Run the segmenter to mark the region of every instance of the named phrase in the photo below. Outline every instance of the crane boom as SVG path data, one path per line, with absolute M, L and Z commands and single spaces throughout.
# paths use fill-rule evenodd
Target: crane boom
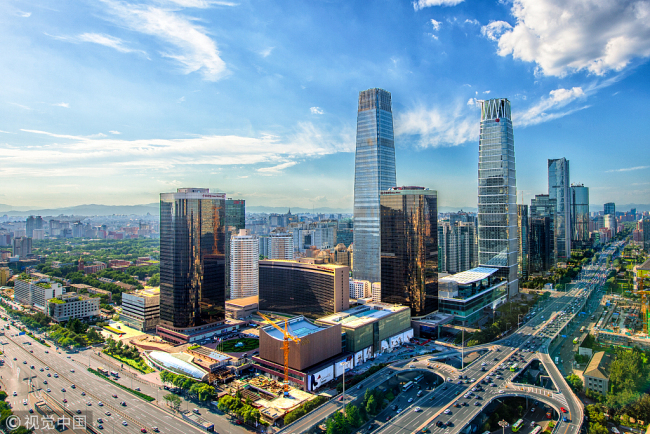
M 284 368 L 284 395 L 288 397 L 289 385 L 289 371 L 288 373 L 289 365 L 289 340 L 292 340 L 297 343 L 301 343 L 301 339 L 293 336 L 289 333 L 288 326 L 288 320 L 284 319 L 284 330 L 266 316 L 258 311 L 257 314 L 279 331 L 282 333 L 283 337 Z

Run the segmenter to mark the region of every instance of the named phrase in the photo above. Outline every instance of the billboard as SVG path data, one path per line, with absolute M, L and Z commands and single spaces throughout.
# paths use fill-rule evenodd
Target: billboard
M 360 365 L 364 362 L 363 355 L 363 351 L 358 351 L 355 355 L 355 367 Z
M 335 364 L 334 366 L 335 370 L 335 377 L 338 377 L 342 375 L 345 368 L 346 371 L 354 368 L 354 362 L 353 357 L 354 356 L 350 355 L 344 359 L 338 360 Z
M 363 350 L 364 354 L 364 362 L 371 358 L 372 358 L 372 346 L 369 346 Z
M 334 378 L 334 368 L 331 364 L 330 366 L 323 369 L 319 371 L 314 374 L 309 376 L 308 390 L 313 390 L 318 388 L 330 381 Z

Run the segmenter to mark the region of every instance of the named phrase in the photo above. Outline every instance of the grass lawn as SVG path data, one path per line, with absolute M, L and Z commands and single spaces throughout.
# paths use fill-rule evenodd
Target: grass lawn
M 242 339 L 235 339 L 224 342 L 218 345 L 217 349 L 224 352 L 228 353 L 235 352 L 246 352 L 251 351 L 259 347 L 259 340 L 250 338 L 244 338 Z M 239 343 L 243 343 L 243 346 L 235 346 Z

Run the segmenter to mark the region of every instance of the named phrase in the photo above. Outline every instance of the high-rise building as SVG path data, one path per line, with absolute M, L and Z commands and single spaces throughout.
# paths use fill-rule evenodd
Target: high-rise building
M 278 232 L 272 232 L 266 240 L 267 244 L 268 259 L 273 260 L 294 260 L 294 250 L 293 237 L 292 233 Z
M 233 299 L 246 297 L 257 296 L 259 288 L 259 241 L 256 236 L 250 235 L 249 231 L 245 229 L 240 229 L 238 235 L 232 235 L 230 241 L 230 298 Z
M 476 226 L 473 221 L 455 221 L 452 223 L 450 218 L 450 222 L 442 221 L 438 222 L 438 233 L 439 271 L 453 274 L 468 270 L 477 266 L 478 262 L 478 250 Z
M 605 203 L 604 206 L 604 215 L 608 215 L 610 214 L 615 216 L 616 214 L 615 203 Z
M 545 229 L 544 236 L 550 237 L 550 245 L 548 246 L 544 243 L 540 244 L 536 238 L 535 242 L 539 243 L 535 247 L 545 246 L 543 252 L 536 251 L 535 254 L 540 254 L 547 258 L 543 262 L 547 268 L 541 269 L 537 267 L 531 267 L 533 259 L 533 248 L 532 244 L 534 240 L 532 234 L 529 238 L 530 243 L 529 258 L 529 265 L 531 273 L 542 271 L 547 271 L 555 265 L 556 261 L 554 240 L 556 209 L 556 203 L 555 199 L 551 199 L 549 195 L 541 194 L 535 196 L 531 201 L 531 205 L 529 211 L 529 224 L 532 231 L 532 218 L 549 218 L 549 228 Z M 538 221 L 537 229 L 541 228 Z M 539 265 L 539 259 L 536 259 Z M 542 235 L 537 235 L 538 238 Z
M 412 316 L 423 316 L 437 310 L 438 271 L 437 192 L 419 187 L 394 187 L 381 193 L 381 297 L 383 302 L 410 306 Z
M 529 245 L 529 232 L 528 209 L 528 205 L 518 204 L 517 207 L 518 212 L 517 216 L 518 230 L 517 232 L 518 236 L 518 274 L 520 279 L 525 279 L 528 277 Z
M 531 216 L 529 223 L 529 247 L 528 264 L 529 274 L 539 273 L 550 270 L 554 265 L 552 251 L 553 253 L 553 236 L 552 238 L 553 228 L 552 219 L 547 216 Z
M 259 260 L 259 306 L 260 310 L 286 313 L 294 315 L 303 315 L 310 318 L 317 318 L 349 308 L 349 267 L 345 266 L 329 264 L 316 264 L 306 258 L 297 261 L 277 260 Z
M 645 217 L 642 221 L 643 241 L 643 248 L 646 252 L 650 253 L 650 219 L 646 218 Z
M 391 94 L 385 90 L 374 88 L 359 93 L 355 163 L 354 206 L 354 230 L 353 234 L 354 248 L 353 274 L 355 279 L 377 282 L 381 279 L 380 260 L 380 192 L 396 185 L 395 154 L 391 100 Z
M 554 236 L 555 251 L 556 261 L 567 262 L 571 254 L 571 230 L 570 226 L 571 218 L 571 206 L 569 161 L 564 158 L 548 160 L 548 193 L 550 198 L 556 200 L 556 212 Z
M 589 188 L 581 184 L 573 184 L 571 187 L 571 227 L 572 237 L 571 235 L 572 248 L 583 249 L 590 247 L 589 224 Z
M 34 237 L 33 233 L 34 229 L 43 229 L 44 223 L 44 219 L 40 216 L 29 216 L 26 220 L 26 236 L 29 237 Z
M 518 291 L 517 238 L 516 176 L 515 163 L 514 140 L 512 125 L 510 100 L 503 98 L 481 101 L 481 114 L 479 148 L 478 183 L 478 241 L 479 267 L 499 268 L 497 275 L 508 280 L 508 295 L 513 297 Z
M 15 256 L 24 257 L 32 253 L 32 237 L 17 237 L 13 239 L 13 255 Z
M 354 224 L 352 220 L 348 219 L 339 222 L 336 234 L 336 241 L 337 245 L 339 244 L 343 244 L 347 247 L 353 243 L 353 236 Z
M 241 199 L 237 199 L 227 198 L 226 201 L 226 226 L 234 226 L 237 231 L 241 229 L 245 229 L 245 200 Z
M 176 193 L 161 193 L 160 202 L 160 325 L 171 331 L 187 329 L 223 320 L 225 316 L 226 284 L 225 280 L 226 258 L 225 193 L 212 193 L 206 188 L 179 188 Z

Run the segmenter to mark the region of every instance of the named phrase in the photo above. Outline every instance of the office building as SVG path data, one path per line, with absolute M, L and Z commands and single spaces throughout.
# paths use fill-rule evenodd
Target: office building
M 476 225 L 473 221 L 456 221 L 452 222 L 450 217 L 450 221 L 438 221 L 438 228 L 439 271 L 452 274 L 467 270 L 477 266 L 478 262 L 478 249 Z
M 650 253 L 650 219 L 648 218 L 644 218 L 641 222 L 642 229 L 643 233 L 643 248 L 645 251 Z
M 604 206 L 604 215 L 616 215 L 616 212 L 615 203 L 605 203 Z
M 594 353 L 588 365 L 583 373 L 584 382 L 585 389 L 589 391 L 596 392 L 603 396 L 607 395 L 609 387 L 609 380 L 611 364 L 613 360 L 612 356 L 603 351 Z
M 617 231 L 617 221 L 615 215 L 611 214 L 607 214 L 603 216 L 603 227 L 609 230 L 610 234 L 610 238 L 612 238 L 616 235 Z
M 240 229 L 238 235 L 232 235 L 230 240 L 231 244 L 230 249 L 231 254 L 230 263 L 230 290 L 231 288 L 230 299 L 258 296 L 259 280 L 259 242 L 256 236 L 250 235 L 249 231 L 245 229 Z
M 437 310 L 438 245 L 437 212 L 437 192 L 419 187 L 393 187 L 381 193 L 381 219 L 381 288 L 383 302 L 410 306 L 412 316 L 422 316 Z M 355 244 L 355 256 L 357 252 Z
M 556 204 L 556 211 L 554 237 L 555 253 L 556 261 L 562 262 L 566 262 L 570 259 L 571 251 L 571 205 L 569 161 L 564 158 L 548 160 L 548 190 L 549 198 L 555 200 Z
M 355 163 L 354 204 L 354 230 L 353 234 L 354 250 L 353 275 L 355 279 L 379 282 L 381 278 L 380 261 L 380 192 L 396 186 L 395 155 L 391 94 L 384 90 L 374 88 L 359 93 Z
M 32 238 L 22 236 L 24 237 L 17 237 L 13 239 L 13 256 L 17 256 L 22 258 L 32 253 Z
M 373 302 L 381 302 L 381 283 L 379 282 L 373 282 L 371 286 L 372 294 L 372 298 Z
M 225 217 L 225 193 L 212 193 L 206 188 L 179 188 L 176 193 L 162 193 L 160 205 L 160 327 L 176 332 L 223 320 L 225 316 L 225 270 L 226 266 L 225 249 L 226 244 Z
M 56 322 L 62 322 L 74 319 L 88 319 L 99 316 L 100 304 L 100 297 L 92 298 L 72 292 L 55 296 L 47 301 L 47 314 Z
M 297 261 L 279 260 L 259 260 L 259 306 L 261 310 L 266 311 L 278 312 L 315 318 L 344 310 L 349 307 L 349 268 L 345 266 L 329 264 L 314 264 L 314 260 L 302 259 Z
M 549 261 L 544 261 L 548 268 L 536 272 L 549 270 L 556 265 L 555 246 L 554 241 L 556 211 L 556 201 L 545 194 L 536 195 L 531 201 L 529 212 L 529 224 L 532 229 L 532 218 L 548 218 L 550 226 L 547 231 L 545 228 L 543 237 L 550 237 L 550 247 L 545 247 L 543 253 L 536 250 L 536 254 L 541 253 Z M 533 245 L 533 235 L 529 237 L 530 245 L 529 264 L 532 264 Z M 539 248 L 546 245 L 545 243 L 541 244 L 537 243 L 535 249 Z M 536 221 L 536 229 L 540 229 L 541 222 Z M 533 271 L 534 267 L 529 270 L 531 274 L 537 271 Z M 535 242 L 538 242 L 540 238 L 536 238 Z M 538 233 L 537 237 L 541 236 Z
M 11 277 L 12 275 L 12 271 L 10 268 L 6 267 L 0 267 L 0 286 L 5 286 Z
M 40 216 L 29 216 L 26 220 L 26 236 L 33 238 L 35 229 L 43 229 L 44 225 L 44 219 Z
M 473 269 L 441 278 L 439 282 L 439 312 L 454 315 L 454 323 L 464 326 L 477 324 L 482 318 L 486 319 L 493 314 L 497 306 L 506 301 L 508 282 L 504 277 L 500 276 L 497 268 L 478 267 Z
M 134 328 L 140 331 L 147 331 L 155 329 L 160 320 L 160 288 L 151 288 L 122 294 L 122 311 L 120 314 L 120 320 L 130 327 Z
M 351 268 L 351 250 L 345 247 L 344 243 L 339 243 L 333 250 L 331 254 L 332 258 L 331 259 L 331 263 L 341 265 L 345 265 Z
M 367 298 L 372 296 L 372 289 L 371 282 L 367 281 L 361 280 L 350 279 L 349 283 L 350 289 L 350 298 L 355 299 Z
M 294 246 L 299 252 L 304 253 L 314 248 L 320 250 L 327 249 L 331 249 L 335 247 L 336 235 L 337 232 L 335 227 L 325 222 L 317 222 L 306 224 L 298 224 L 292 225 L 291 230 Z
M 294 249 L 293 234 L 285 232 L 272 232 L 265 240 L 268 246 L 267 250 L 268 254 L 264 255 L 269 259 L 274 260 L 294 260 Z
M 234 226 L 236 230 L 245 229 L 245 200 L 241 199 L 237 199 L 228 198 L 226 201 L 226 226 Z
M 553 228 L 552 220 L 549 216 L 538 217 L 534 216 L 529 219 L 529 243 L 528 266 L 529 274 L 541 273 L 549 270 L 554 266 L 553 257 L 553 240 L 552 236 Z
M 33 232 L 33 239 L 36 240 L 41 240 L 45 239 L 45 229 L 34 229 Z
M 226 302 L 226 314 L 227 318 L 244 320 L 242 319 L 249 317 L 259 311 L 258 296 L 253 296 L 249 297 L 235 299 L 231 299 Z
M 518 216 L 517 220 L 518 226 L 518 274 L 520 279 L 526 279 L 528 276 L 529 236 L 528 205 L 519 204 L 517 206 Z
M 404 343 L 408 343 L 413 336 L 410 311 L 408 306 L 372 302 L 363 305 L 354 307 L 348 310 L 320 318 L 314 322 L 321 326 L 329 326 L 340 325 L 346 336 L 345 343 L 345 351 L 353 353 L 356 366 L 368 358 L 377 356 L 386 351 L 390 351 Z
M 510 100 L 503 98 L 481 101 L 481 114 L 479 148 L 478 183 L 478 240 L 479 266 L 498 268 L 498 274 L 508 280 L 508 296 L 514 296 L 518 291 L 517 232 L 516 183 L 514 140 L 512 125 Z
M 49 278 L 33 277 L 23 277 L 15 279 L 14 288 L 14 300 L 19 303 L 33 307 L 38 310 L 44 311 L 48 300 L 61 295 L 63 291 L 61 284 L 55 282 L 51 282 Z
M 572 248 L 579 249 L 585 249 L 590 247 L 589 226 L 590 221 L 589 216 L 589 188 L 581 184 L 573 184 L 570 189 L 571 199 L 571 238 Z
M 339 221 L 337 229 L 336 238 L 336 244 L 343 244 L 347 247 L 353 243 L 353 235 L 354 225 L 353 221 L 349 219 L 342 220 L 344 221 Z

